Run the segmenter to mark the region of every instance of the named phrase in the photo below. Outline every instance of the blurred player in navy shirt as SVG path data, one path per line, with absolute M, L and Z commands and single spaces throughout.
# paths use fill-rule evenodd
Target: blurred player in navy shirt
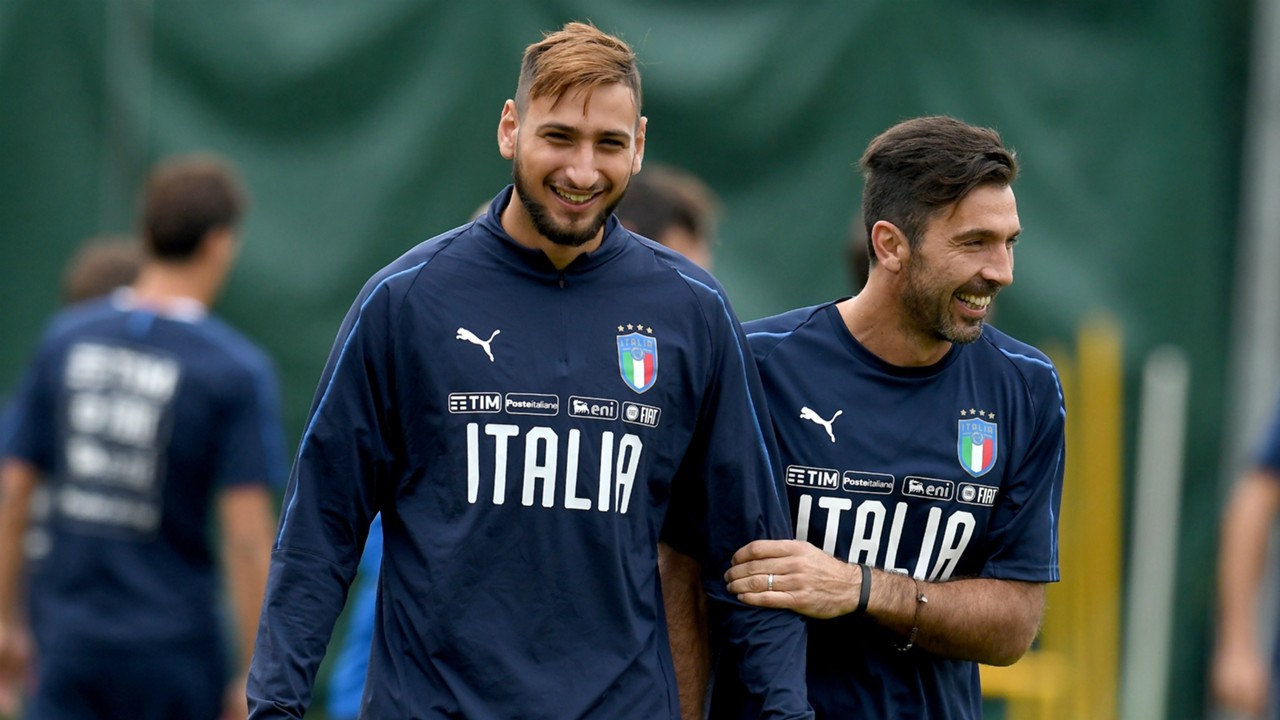
M 245 200 L 237 178 L 225 163 L 208 155 L 163 162 L 149 177 L 141 227 L 146 258 L 133 285 L 100 300 L 78 304 L 55 316 L 46 330 L 14 403 L 18 422 L 3 467 L 3 500 L 0 506 L 0 668 L 9 682 L 24 673 L 27 632 L 19 589 L 22 570 L 20 543 L 37 486 L 47 489 L 50 505 L 46 523 L 50 546 L 41 571 L 38 602 L 42 617 L 36 650 L 38 684 L 28 713 L 39 718 L 212 718 L 246 716 L 243 684 L 266 577 L 273 521 L 271 484 L 283 478 L 283 450 L 275 375 L 266 354 L 206 310 L 218 294 L 238 252 L 237 228 Z M 239 682 L 228 665 L 216 557 L 225 562 L 227 587 L 238 621 Z M 209 521 L 216 511 L 221 533 L 213 533 Z M 221 537 L 221 549 L 211 547 L 210 537 Z

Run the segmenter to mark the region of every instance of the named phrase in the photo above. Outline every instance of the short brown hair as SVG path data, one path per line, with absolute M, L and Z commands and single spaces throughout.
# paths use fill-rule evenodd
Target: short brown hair
M 198 154 L 168 159 L 158 164 L 152 172 L 146 185 L 142 214 L 142 236 L 150 254 L 157 259 L 182 261 L 193 255 L 209 232 L 216 229 L 232 229 L 238 224 L 246 203 L 245 193 L 236 173 L 229 163 L 213 155 Z
M 62 295 L 64 303 L 71 304 L 85 301 L 106 295 L 117 288 L 132 284 L 137 278 L 142 264 L 143 256 L 140 244 L 135 238 L 124 236 L 96 236 L 87 240 L 76 252 L 66 266 L 62 280 Z
M 660 242 L 663 234 L 672 227 L 682 228 L 702 241 L 711 242 L 715 237 L 717 221 L 721 211 L 720 201 L 712 189 L 699 178 L 688 171 L 669 165 L 647 164 L 642 172 L 632 177 L 625 193 L 615 212 L 623 224 L 636 233 Z
M 961 199 L 977 186 L 987 184 L 1008 185 L 1016 178 L 1018 167 L 1014 152 L 1005 147 L 999 134 L 993 129 L 973 126 L 948 116 L 930 116 L 911 119 L 893 126 L 872 140 L 859 162 L 865 181 L 862 199 L 863 222 L 869 244 L 872 226 L 879 220 L 889 221 L 904 231 L 912 248 L 920 243 L 926 225 L 936 211 Z M 869 248 L 869 257 L 874 258 L 874 250 Z
M 532 100 L 541 97 L 558 98 L 571 89 L 586 88 L 588 93 L 594 88 L 615 83 L 623 84 L 631 89 L 638 116 L 641 105 L 641 80 L 635 53 L 627 43 L 600 30 L 590 23 L 569 22 L 560 30 L 546 34 L 542 40 L 527 47 L 524 54 L 515 97 L 517 111 L 524 112 Z

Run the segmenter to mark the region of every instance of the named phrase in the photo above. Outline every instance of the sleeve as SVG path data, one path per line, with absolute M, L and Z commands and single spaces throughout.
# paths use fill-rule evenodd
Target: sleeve
M 377 592 L 382 552 L 382 536 L 381 517 L 379 514 L 371 525 L 349 600 L 350 605 L 344 635 L 333 660 L 328 685 L 327 709 L 332 717 L 354 717 L 358 715 L 367 673 L 375 621 Z
M 755 539 L 788 539 L 793 537 L 784 491 L 776 465 L 777 452 L 758 374 L 741 329 L 729 306 L 721 298 L 710 318 L 714 347 L 711 360 L 711 381 L 701 407 L 693 443 L 677 475 L 664 537 L 677 549 L 698 559 L 703 568 L 703 582 L 710 604 L 708 615 L 715 644 L 726 644 L 715 653 L 738 664 L 737 674 L 760 718 L 813 718 L 807 699 L 805 672 L 806 635 L 803 618 L 792 612 L 746 606 L 728 592 L 724 577 L 735 551 Z
M 249 484 L 266 484 L 278 492 L 284 483 L 283 439 L 278 386 L 274 373 L 269 363 L 264 360 L 259 364 L 248 367 L 246 381 L 234 384 L 237 390 L 221 415 L 219 427 L 221 450 L 215 454 L 218 464 L 214 473 L 223 487 Z
M 1280 475 L 1280 403 L 1278 403 L 1265 435 L 1264 435 L 1255 455 L 1255 461 L 1258 466 Z
M 56 428 L 56 402 L 57 390 L 54 386 L 54 374 L 58 365 L 45 345 L 29 366 L 23 377 L 16 393 L 5 409 L 4 423 L 7 436 L 1 449 L 6 457 L 17 457 L 30 463 L 46 474 L 52 471 L 56 457 L 56 441 L 59 435 Z
M 247 687 L 251 719 L 302 718 L 311 701 L 316 673 L 356 572 L 370 523 L 377 512 L 378 486 L 389 474 L 395 439 L 389 412 L 396 405 L 388 395 L 391 339 L 388 333 L 390 298 L 386 286 L 379 284 L 350 310 L 325 368 L 304 431 L 286 492 Z
M 1046 358 L 1048 379 L 1030 396 L 1028 406 L 1035 408 L 1032 426 L 1035 432 L 1023 448 L 1014 447 L 1018 457 L 1017 463 L 1002 487 L 990 520 L 988 534 L 988 560 L 981 573 L 982 577 L 1033 582 L 1057 582 L 1060 578 L 1058 559 L 1058 532 L 1065 457 L 1065 408 L 1060 381 Z

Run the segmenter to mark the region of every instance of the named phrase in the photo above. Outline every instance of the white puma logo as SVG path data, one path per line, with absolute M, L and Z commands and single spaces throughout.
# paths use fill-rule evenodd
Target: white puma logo
M 463 340 L 481 346 L 491 362 L 495 362 L 494 356 L 490 348 L 490 344 L 496 335 L 500 334 L 501 330 L 494 330 L 487 340 L 482 340 L 470 330 L 460 327 L 457 331 L 455 339 Z
M 836 441 L 832 429 L 832 423 L 842 414 L 843 410 L 838 410 L 829 421 L 818 416 L 816 412 L 806 406 L 801 408 L 800 418 L 804 420 L 809 420 L 824 427 L 833 444 Z

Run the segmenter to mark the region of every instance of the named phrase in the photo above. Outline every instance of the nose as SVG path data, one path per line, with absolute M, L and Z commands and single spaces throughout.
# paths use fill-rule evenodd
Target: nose
M 573 186 L 578 189 L 589 189 L 594 187 L 600 174 L 596 160 L 594 148 L 590 143 L 585 143 L 576 148 L 565 169 L 566 177 Z
M 982 273 L 982 278 L 1002 286 L 1012 285 L 1014 263 L 1013 248 L 1012 244 L 1000 244 L 993 247 L 985 264 Z

